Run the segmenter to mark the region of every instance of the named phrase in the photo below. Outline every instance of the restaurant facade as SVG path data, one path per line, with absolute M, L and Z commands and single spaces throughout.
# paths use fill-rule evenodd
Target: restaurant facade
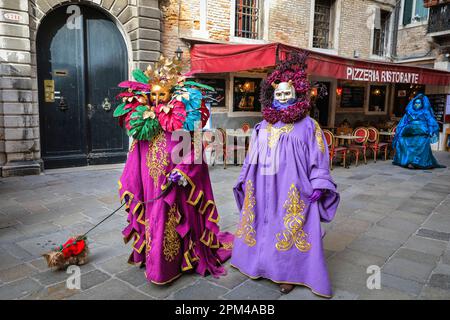
M 313 108 L 311 114 L 325 127 L 337 126 L 346 119 L 353 125 L 373 123 L 382 124 L 400 118 L 411 96 L 423 91 L 433 99 L 443 127 L 448 126 L 448 76 L 432 67 L 450 71 L 450 63 L 448 58 L 450 33 L 448 1 L 428 1 L 433 7 L 425 8 L 422 0 L 120 0 L 2 0 L 0 4 L 0 176 L 38 174 L 48 168 L 119 162 L 125 161 L 129 143 L 128 137 L 116 124 L 112 116 L 119 82 L 130 77 L 134 68 L 144 69 L 162 54 L 171 57 L 181 53 L 187 72 L 216 88 L 211 101 L 211 128 L 239 129 L 247 122 L 251 127 L 262 119 L 259 98 L 259 87 L 262 80 L 287 51 L 304 49 L 310 52 L 308 72 L 311 81 L 323 83 L 329 94 L 318 100 L 312 95 Z
M 389 130 L 403 116 L 406 105 L 412 97 L 420 93 L 426 94 L 431 100 L 437 119 L 441 123 L 442 133 L 440 142 L 434 146 L 435 150 L 444 150 L 444 134 L 446 127 L 450 127 L 448 119 L 450 100 L 450 72 L 427 68 L 375 61 L 347 58 L 285 45 L 278 43 L 260 45 L 248 44 L 241 45 L 231 44 L 194 44 L 190 50 L 191 64 L 191 76 L 216 88 L 215 100 L 212 104 L 212 127 L 237 129 L 241 123 L 253 124 L 261 120 L 260 112 L 261 106 L 258 100 L 260 83 L 277 62 L 283 60 L 290 53 L 295 51 L 308 53 L 307 70 L 310 81 L 326 88 L 327 96 L 316 98 L 317 92 L 314 88 L 311 92 L 312 105 L 311 116 L 317 119 L 323 128 L 335 128 L 345 121 L 353 127 L 373 125 L 380 129 Z

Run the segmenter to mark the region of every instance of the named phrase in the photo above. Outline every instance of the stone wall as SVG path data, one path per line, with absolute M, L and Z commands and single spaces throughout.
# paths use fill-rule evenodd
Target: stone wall
M 42 0 L 0 0 L 0 56 L 1 60 L 0 73 L 1 88 L 0 95 L 0 162 L 1 176 L 5 176 L 40 173 L 42 167 L 41 163 L 39 133 L 39 115 L 37 81 L 36 50 L 36 33 L 40 23 L 47 13 L 58 6 L 68 4 L 91 5 L 107 13 L 118 25 L 124 34 L 130 55 L 129 60 L 131 64 L 130 69 L 137 67 L 144 68 L 150 63 L 158 59 L 161 51 L 161 12 L 158 7 L 158 0 L 102 0 L 80 1 Z M 8 13 L 9 20 L 4 17 Z
M 421 25 L 412 27 L 405 27 L 398 30 L 397 51 L 397 55 L 398 59 L 406 59 L 409 57 L 415 57 L 424 55 L 428 53 L 431 48 L 426 36 L 427 32 L 427 27 L 426 23 Z

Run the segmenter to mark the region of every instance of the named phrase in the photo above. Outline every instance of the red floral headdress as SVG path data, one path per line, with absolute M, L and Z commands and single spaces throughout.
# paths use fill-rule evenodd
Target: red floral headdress
M 275 123 L 279 121 L 286 123 L 293 123 L 305 117 L 308 113 L 310 109 L 309 92 L 311 86 L 307 78 L 306 69 L 306 59 L 308 55 L 306 52 L 298 53 L 297 51 L 290 54 L 289 58 L 279 64 L 271 74 L 263 81 L 261 89 L 260 100 L 263 110 L 263 118 L 270 123 Z M 296 103 L 283 110 L 276 110 L 272 106 L 274 91 L 272 83 L 288 82 L 291 81 L 294 88 L 295 88 L 297 100 Z

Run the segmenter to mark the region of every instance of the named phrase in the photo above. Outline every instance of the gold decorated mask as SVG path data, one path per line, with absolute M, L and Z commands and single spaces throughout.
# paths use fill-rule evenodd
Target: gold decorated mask
M 163 104 L 167 104 L 171 99 L 171 95 L 170 90 L 182 79 L 181 74 L 181 66 L 180 61 L 168 58 L 165 58 L 162 54 L 158 61 L 152 65 L 149 65 L 144 73 L 149 79 L 149 84 L 151 85 L 150 96 L 150 100 L 153 105 Z
M 155 84 L 151 86 L 150 95 L 150 100 L 152 104 L 157 105 L 161 103 L 165 103 L 169 102 L 170 98 L 170 86 L 163 86 L 159 84 Z

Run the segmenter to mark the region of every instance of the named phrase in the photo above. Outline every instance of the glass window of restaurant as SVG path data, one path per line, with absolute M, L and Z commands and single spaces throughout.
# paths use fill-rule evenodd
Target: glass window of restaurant
M 193 80 L 200 83 L 213 87 L 214 91 L 207 91 L 206 94 L 208 98 L 207 101 L 212 112 L 217 111 L 222 111 L 226 108 L 228 103 L 226 94 L 227 90 L 227 81 L 224 76 L 219 75 L 213 76 L 209 75 L 208 77 L 194 78 Z
M 232 79 L 232 87 L 233 101 L 232 112 L 261 112 L 261 105 L 259 99 L 260 88 L 262 80 L 262 78 L 249 77 L 239 76 L 233 76 Z
M 388 86 L 381 84 L 370 84 L 368 87 L 368 104 L 366 110 L 366 114 L 387 114 L 388 94 Z

